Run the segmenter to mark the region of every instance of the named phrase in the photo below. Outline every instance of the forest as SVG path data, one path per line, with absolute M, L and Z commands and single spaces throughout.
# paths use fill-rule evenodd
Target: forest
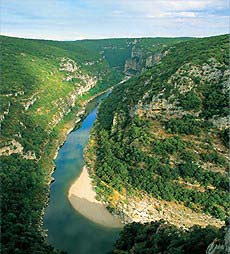
M 202 228 L 198 226 L 194 226 L 186 230 L 181 229 L 183 228 L 178 228 L 164 221 L 158 221 L 144 224 L 134 223 L 127 225 L 122 232 L 114 247 L 114 250 L 109 254 L 127 254 L 131 253 L 140 254 L 157 254 L 161 253 L 164 254 L 168 253 L 173 254 L 185 254 L 190 253 L 197 254 L 206 253 L 207 247 L 213 242 L 214 238 L 217 245 L 224 245 L 224 236 L 227 228 L 223 227 L 219 229 L 209 226 Z M 224 253 L 224 248 L 217 253 Z
M 100 61 L 101 57 L 99 52 L 87 50 L 79 46 L 65 47 L 65 43 L 56 43 L 50 41 L 13 38 L 1 36 L 1 139 L 1 191 L 1 228 L 2 232 L 1 241 L 1 247 L 2 253 L 56 253 L 57 251 L 46 243 L 46 236 L 42 227 L 43 211 L 48 201 L 49 185 L 53 168 L 53 158 L 58 147 L 64 141 L 66 125 L 73 128 L 78 112 L 82 110 L 84 103 L 96 94 L 100 93 L 121 80 L 121 75 L 115 75 L 116 71 L 109 68 L 106 61 Z M 101 77 L 96 86 L 82 96 L 77 96 L 72 108 L 69 102 L 69 97 L 77 92 L 80 86 L 88 85 L 83 81 L 90 76 Z M 75 67 L 70 67 L 77 69 L 75 74 L 83 78 L 76 81 L 72 80 L 66 81 L 65 78 L 69 71 L 60 71 L 63 58 L 75 64 L 80 70 Z M 93 66 L 84 65 L 89 61 L 96 61 Z M 60 121 L 56 124 L 52 124 L 52 120 Z
M 160 200 L 173 201 L 178 201 L 196 212 L 202 212 L 224 221 L 228 214 L 229 209 L 228 158 L 227 141 L 228 125 L 216 125 L 215 119 L 226 119 L 228 112 L 228 89 L 227 85 L 228 73 L 227 69 L 228 63 L 227 57 L 228 39 L 226 35 L 201 39 L 195 39 L 180 43 L 169 49 L 170 53 L 165 56 L 159 64 L 155 65 L 142 74 L 127 81 L 126 85 L 116 87 L 107 99 L 102 104 L 99 111 L 97 122 L 92 133 L 91 142 L 86 153 L 86 159 L 98 186 L 97 190 L 99 197 L 110 205 L 111 190 L 108 186 L 121 193 L 125 191 L 129 196 L 143 192 Z
M 56 150 L 64 142 L 67 130 L 74 127 L 75 123 L 88 100 L 120 82 L 124 77 L 123 69 L 126 59 L 130 58 L 134 39 L 118 39 L 71 41 L 66 42 L 43 40 L 23 39 L 4 36 L 0 36 L 1 44 L 1 142 L 1 198 L 2 203 L 1 207 L 2 253 L 57 253 L 57 251 L 46 243 L 46 235 L 42 227 L 42 219 L 44 208 L 48 202 L 49 186 L 51 179 L 51 174 L 54 167 L 53 160 Z M 147 43 L 149 47 L 158 42 L 158 49 L 162 51 L 166 40 L 168 46 L 179 42 L 184 39 L 166 39 L 149 38 L 145 40 L 139 40 L 140 47 Z M 148 47 L 144 45 L 146 52 Z

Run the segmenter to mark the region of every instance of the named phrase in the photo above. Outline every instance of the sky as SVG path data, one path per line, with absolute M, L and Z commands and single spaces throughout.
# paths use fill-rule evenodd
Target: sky
M 16 37 L 61 40 L 95 39 L 100 38 L 145 37 L 170 37 L 189 36 L 202 37 L 229 33 L 229 14 L 230 0 L 0 0 L 1 7 L 0 20 L 0 26 L 1 34 Z

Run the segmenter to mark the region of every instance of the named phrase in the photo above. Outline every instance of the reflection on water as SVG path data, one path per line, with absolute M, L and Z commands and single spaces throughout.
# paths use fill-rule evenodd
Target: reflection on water
M 90 130 L 96 118 L 97 109 L 95 107 L 95 100 L 93 110 L 89 113 L 87 117 L 83 122 L 81 127 L 68 135 L 66 142 L 61 148 L 55 161 L 56 169 L 53 175 L 55 181 L 51 186 L 49 206 L 46 208 L 44 219 L 44 228 L 48 229 L 48 242 L 55 247 L 66 251 L 70 254 L 106 254 L 112 247 L 114 242 L 117 238 L 120 230 L 103 227 L 96 224 L 87 219 L 75 211 L 70 204 L 67 196 L 69 187 L 79 175 L 84 164 L 83 159 L 83 150 L 88 140 Z

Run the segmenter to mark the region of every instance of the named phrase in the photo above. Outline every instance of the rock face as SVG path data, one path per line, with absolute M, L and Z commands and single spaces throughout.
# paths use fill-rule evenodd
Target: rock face
M 0 156 L 4 155 L 8 156 L 14 153 L 19 153 L 21 154 L 23 150 L 23 146 L 18 142 L 15 140 L 13 139 L 9 141 L 8 142 L 5 146 L 0 148 Z
M 225 96 L 228 90 L 227 81 L 229 74 L 226 70 L 226 63 L 208 54 L 202 62 L 195 59 L 179 61 L 178 52 L 171 50 L 170 54 L 162 60 L 161 64 L 154 67 L 137 79 L 133 78 L 123 89 L 114 89 L 112 94 L 98 120 L 104 132 L 95 130 L 95 134 L 91 151 L 94 156 L 95 160 L 89 163 L 89 168 L 95 171 L 99 180 L 101 180 L 99 196 L 125 223 L 136 222 L 144 223 L 162 219 L 178 226 L 189 227 L 195 224 L 203 226 L 207 225 L 222 226 L 226 210 L 225 204 L 221 205 L 222 195 L 228 194 L 216 183 L 211 183 L 211 179 L 219 177 L 224 182 L 228 157 L 227 150 L 220 137 L 216 135 L 219 131 L 210 123 L 212 116 L 217 115 L 213 123 L 223 129 L 229 126 L 229 121 L 225 114 Z M 126 61 L 126 72 L 130 69 L 136 71 L 141 70 L 139 63 L 143 63 L 143 54 L 134 44 L 132 54 L 132 58 Z M 220 198 L 219 206 L 224 214 L 214 214 L 211 210 L 207 211 L 207 196 L 211 196 L 212 192 L 218 194 Z M 145 64 L 149 66 L 161 60 L 165 53 L 157 53 L 147 57 Z M 183 166 L 188 172 L 190 163 L 201 173 L 199 177 L 194 174 L 181 173 Z M 224 103 L 212 104 L 216 110 L 210 109 L 213 99 L 218 96 Z M 167 151 L 167 141 L 176 152 Z M 196 198 L 187 199 L 180 193 L 185 193 Z M 169 199 L 161 194 L 166 192 L 168 180 L 168 187 Z M 102 159 L 98 158 L 97 154 L 103 154 Z M 170 197 L 173 191 L 177 196 Z M 107 116 L 109 124 L 104 123 Z M 181 148 L 175 146 L 181 142 Z M 206 175 L 213 175 L 209 180 Z M 162 172 L 167 166 L 166 174 Z M 175 56 L 175 63 L 171 57 Z M 173 177 L 173 170 L 177 176 Z M 197 127 L 192 132 L 193 126 Z M 215 160 L 211 157 L 220 158 Z M 106 150 L 104 155 L 102 149 Z M 127 180 L 127 185 L 123 183 Z M 156 199 L 150 195 L 155 195 Z M 202 207 L 202 202 L 206 207 Z M 111 112 L 110 118 L 108 113 Z M 219 109 L 223 109 L 221 113 Z M 120 177 L 120 181 L 116 179 Z
M 71 73 L 73 73 L 79 70 L 79 69 L 75 61 L 69 58 L 63 58 L 65 57 L 61 58 L 61 62 L 60 66 L 61 66 L 60 70 L 63 71 Z
M 163 97 L 166 89 L 164 88 L 156 95 L 152 95 L 151 90 L 147 91 L 144 95 L 142 99 L 135 107 L 131 109 L 131 114 L 137 114 L 141 112 L 153 117 L 158 113 L 162 111 L 166 111 L 169 115 L 175 114 L 178 116 L 182 116 L 188 112 L 182 110 L 179 104 L 178 99 L 175 95 L 175 91 L 176 92 L 183 96 L 187 94 L 195 89 L 198 89 L 206 84 L 215 84 L 222 83 L 224 88 L 222 92 L 226 95 L 229 93 L 230 86 L 226 83 L 228 82 L 230 73 L 226 71 L 221 71 L 222 65 L 214 58 L 210 58 L 205 64 L 201 65 L 196 65 L 189 63 L 187 63 L 181 67 L 168 79 L 167 84 L 170 88 L 171 92 L 167 98 Z M 229 128 L 229 117 L 222 117 L 218 116 L 213 116 L 210 120 L 215 126 L 221 129 Z M 198 115 L 200 112 L 193 112 L 194 115 Z M 148 83 L 151 82 L 151 78 L 150 78 Z
M 133 58 L 126 60 L 125 64 L 125 68 L 124 71 L 127 76 L 128 74 L 128 76 L 133 74 L 136 73 L 141 70 L 141 68 L 140 59 L 138 58 Z
M 59 99 L 53 102 L 54 106 L 59 109 L 53 116 L 48 125 L 52 128 L 59 123 L 62 118 L 67 114 L 69 113 L 71 109 L 75 106 L 75 104 L 77 97 L 82 95 L 88 91 L 96 85 L 98 80 L 96 76 L 92 77 L 86 73 L 84 73 L 74 60 L 73 60 L 69 58 L 61 58 L 60 67 L 60 71 L 64 72 L 65 76 L 64 81 L 68 82 L 72 82 L 74 84 L 75 88 L 69 95 L 63 98 L 59 98 Z
M 65 57 L 61 58 L 60 67 L 60 71 L 64 72 L 65 76 L 64 80 L 62 81 L 71 81 L 78 84 L 82 85 L 87 87 L 82 89 L 80 87 L 79 91 L 79 94 L 81 94 L 88 90 L 94 86 L 96 85 L 97 81 L 98 80 L 96 76 L 92 77 L 86 73 L 84 73 L 75 61 L 69 58 L 66 57 L 64 58 Z M 93 64 L 95 63 L 91 63 L 91 65 Z
M 24 99 L 22 99 L 22 105 L 24 106 L 25 110 L 28 110 L 29 108 L 30 107 L 35 103 L 38 98 L 38 96 L 37 98 L 38 93 L 33 94 L 31 97 Z
M 61 58 L 56 58 L 59 62 L 59 67 L 58 74 L 63 76 L 63 82 L 68 82 L 70 86 L 69 93 L 63 94 L 63 96 L 58 97 L 50 99 L 49 103 L 52 105 L 53 111 L 45 123 L 46 132 L 50 133 L 53 129 L 63 118 L 67 114 L 68 114 L 75 105 L 77 98 L 81 96 L 92 88 L 97 84 L 98 78 L 95 76 L 91 76 L 85 71 L 81 67 L 78 63 L 71 59 L 67 57 L 63 57 Z M 20 91 L 16 93 L 6 94 L 2 95 L 5 97 L 11 97 L 13 103 L 17 102 L 21 108 L 22 114 L 26 114 L 30 115 L 32 111 L 36 115 L 40 115 L 42 116 L 51 111 L 51 110 L 41 106 L 37 106 L 42 99 L 42 89 L 40 92 L 39 90 L 27 95 Z M 19 132 L 14 134 L 15 139 L 8 138 L 2 141 L 2 146 L 0 149 L 0 156 L 9 156 L 12 154 L 20 154 L 24 159 L 29 160 L 35 160 L 40 159 L 36 157 L 36 156 L 34 151 L 25 151 L 22 140 L 23 140 L 23 135 Z M 10 112 L 11 108 L 11 102 L 7 102 L 2 109 L 2 112 L 0 118 L 2 122 Z M 17 124 L 26 128 L 22 120 L 17 122 Z M 79 118 L 82 113 L 76 115 L 76 122 L 79 121 Z M 91 65 L 96 63 L 87 63 Z
M 217 117 L 213 117 L 211 120 L 214 125 L 218 128 L 221 129 L 225 129 L 230 127 L 230 121 L 229 117 L 221 117 L 215 116 Z
M 162 58 L 164 55 L 164 54 L 160 52 L 158 53 L 152 54 L 148 57 L 147 57 L 145 65 L 146 67 L 150 67 L 154 65 L 153 64 L 160 62 Z
M 131 76 L 135 74 L 140 73 L 143 67 L 144 64 L 143 53 L 141 49 L 136 47 L 136 44 L 134 44 L 133 48 L 132 46 L 131 58 L 126 60 L 125 64 L 124 73 L 129 76 Z
M 120 196 L 120 198 L 117 203 L 113 203 L 114 208 L 115 206 L 114 214 L 119 216 L 122 220 L 124 224 L 135 222 L 145 223 L 153 221 L 165 220 L 177 226 L 187 228 L 193 226 L 195 221 L 197 225 L 204 226 L 208 224 L 219 227 L 223 226 L 223 222 L 220 220 L 204 214 L 195 212 L 188 208 L 182 205 L 177 204 L 173 202 L 157 200 L 156 198 L 152 197 L 148 197 L 147 195 L 143 195 L 141 198 L 136 196 L 131 197 L 131 196 L 125 198 Z M 112 204 L 106 204 L 111 205 Z
M 25 152 L 23 151 L 24 149 L 22 145 L 14 139 L 8 141 L 4 146 L 0 148 L 0 156 L 10 156 L 12 154 L 21 154 L 23 158 L 27 159 L 28 160 L 35 160 L 37 159 L 35 153 L 31 151 Z
M 77 97 L 79 94 L 79 90 L 75 90 L 68 96 L 64 98 L 61 98 L 54 102 L 55 106 L 59 108 L 59 111 L 57 111 L 49 123 L 49 126 L 52 128 L 60 122 L 63 117 L 71 111 L 71 107 L 72 109 L 75 105 Z M 81 90 L 83 94 L 84 92 L 89 90 L 88 86 L 85 90 L 83 89 Z M 79 116 L 77 114 L 76 118 L 77 120 Z M 79 113 L 82 114 L 82 112 Z
M 72 93 L 67 97 L 65 98 L 59 98 L 57 101 L 53 102 L 55 106 L 55 107 L 59 108 L 59 112 L 58 110 L 53 116 L 51 120 L 48 125 L 52 128 L 54 126 L 59 123 L 62 118 L 63 118 L 65 114 L 69 113 L 71 109 L 75 104 L 76 99 L 77 95 L 76 96 L 77 92 L 76 91 Z
M 9 114 L 10 106 L 10 102 L 8 102 L 6 107 L 3 111 L 0 116 L 0 122 L 4 120 L 7 115 Z
M 143 49 L 140 48 L 136 45 L 137 41 L 132 48 L 131 57 L 131 58 L 126 60 L 125 65 L 124 72 L 127 76 L 131 76 L 142 72 L 147 68 L 148 68 L 161 61 L 162 57 L 164 57 L 167 53 L 168 52 L 163 53 L 161 52 L 151 53 L 150 51 L 148 52 L 143 52 Z
M 63 117 L 71 111 L 71 107 L 72 109 L 75 105 L 77 97 L 80 96 L 91 89 L 91 88 L 95 86 L 96 83 L 92 81 L 91 83 L 89 80 L 89 83 L 87 85 L 80 87 L 69 94 L 70 95 L 64 98 L 60 98 L 56 101 L 54 102 L 55 108 L 56 106 L 59 110 L 53 116 L 50 122 L 49 121 L 49 126 L 53 128 L 54 126 L 58 124 Z

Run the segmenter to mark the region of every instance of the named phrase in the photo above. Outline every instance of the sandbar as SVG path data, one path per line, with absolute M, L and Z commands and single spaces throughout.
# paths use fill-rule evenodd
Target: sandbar
M 79 213 L 95 223 L 99 224 L 105 227 L 116 228 L 121 228 L 123 225 L 120 220 L 120 219 L 111 214 L 106 208 L 104 204 L 96 199 L 96 193 L 93 188 L 92 181 L 89 175 L 87 168 L 84 166 L 80 175 L 71 186 L 68 193 L 68 198 L 70 202 L 74 209 L 78 211 Z

